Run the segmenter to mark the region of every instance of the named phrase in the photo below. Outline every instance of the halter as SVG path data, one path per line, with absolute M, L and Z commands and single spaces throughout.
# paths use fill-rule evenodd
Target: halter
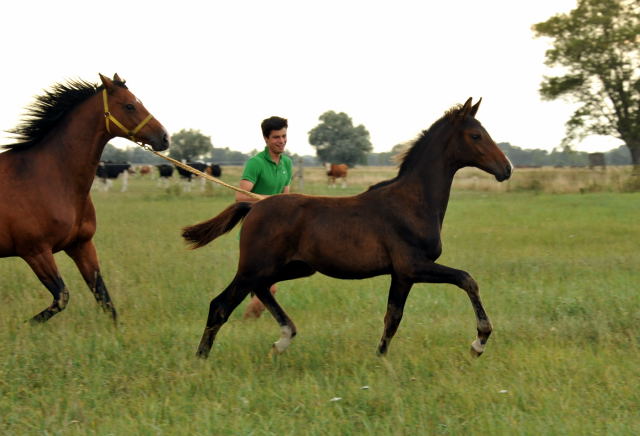
M 143 142 L 136 139 L 135 135 L 152 119 L 153 119 L 153 115 L 150 114 L 136 126 L 133 130 L 129 130 L 121 123 L 109 112 L 107 91 L 105 88 L 103 91 L 104 114 L 105 118 L 106 128 L 109 133 L 111 133 L 110 128 L 110 121 L 120 128 L 127 135 L 130 140 L 136 143 Z

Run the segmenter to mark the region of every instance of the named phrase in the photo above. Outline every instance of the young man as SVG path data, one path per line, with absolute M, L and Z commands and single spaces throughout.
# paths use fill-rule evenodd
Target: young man
M 287 141 L 287 135 L 288 121 L 283 118 L 274 116 L 264 120 L 261 124 L 262 132 L 266 146 L 264 150 L 246 162 L 239 187 L 247 191 L 259 194 L 262 199 L 272 195 L 289 192 L 292 175 L 292 160 L 283 154 Z M 244 318 L 258 318 L 266 308 L 257 297 L 253 296 L 244 313 Z M 254 202 L 259 200 L 237 191 L 235 201 Z M 276 291 L 276 287 L 274 284 L 270 289 L 273 295 Z

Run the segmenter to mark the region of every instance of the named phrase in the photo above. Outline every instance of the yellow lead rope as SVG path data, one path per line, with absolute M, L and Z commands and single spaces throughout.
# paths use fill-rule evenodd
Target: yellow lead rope
M 147 145 L 142 143 L 138 143 L 141 147 L 166 160 L 171 162 L 176 165 L 194 174 L 221 185 L 259 200 L 262 198 L 260 196 L 254 193 L 235 186 L 226 183 L 216 178 L 194 168 L 179 161 L 169 157 L 161 154 L 157 152 Z

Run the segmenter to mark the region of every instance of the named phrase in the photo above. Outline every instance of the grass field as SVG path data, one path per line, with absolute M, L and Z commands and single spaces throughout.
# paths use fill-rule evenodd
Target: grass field
M 542 435 L 640 435 L 640 249 L 640 193 L 624 193 L 601 180 L 601 189 L 577 189 L 595 184 L 576 174 L 571 189 L 550 187 L 548 170 L 516 172 L 510 185 L 491 183 L 481 172 L 464 171 L 456 182 L 445 221 L 441 263 L 468 271 L 478 281 L 486 308 L 495 327 L 484 356 L 472 360 L 467 350 L 475 335 L 475 318 L 466 294 L 451 285 L 415 285 L 406 307 L 404 319 L 385 359 L 374 353 L 382 331 L 389 278 L 383 277 L 360 281 L 340 281 L 319 275 L 279 285 L 278 299 L 298 326 L 298 335 L 286 353 L 273 359 L 266 354 L 279 334 L 279 327 L 268 314 L 256 321 L 242 321 L 244 302 L 220 332 L 208 361 L 194 358 L 211 299 L 233 278 L 238 255 L 237 229 L 204 248 L 189 252 L 179 237 L 180 228 L 215 215 L 233 200 L 229 190 L 211 185 L 184 194 L 178 184 L 166 189 L 157 188 L 155 180 L 131 177 L 128 191 L 93 192 L 99 224 L 96 240 L 105 280 L 121 317 L 117 328 L 100 312 L 71 261 L 62 254 L 55 256 L 72 296 L 68 308 L 45 325 L 33 327 L 24 322 L 50 303 L 50 296 L 20 258 L 0 259 L 0 434 L 129 435 L 422 435 L 439 434 Z M 394 168 L 353 169 L 349 189 L 327 190 L 320 168 L 305 174 L 305 193 L 339 195 L 358 193 L 374 182 L 395 175 Z M 240 168 L 224 168 L 223 180 L 236 184 Z

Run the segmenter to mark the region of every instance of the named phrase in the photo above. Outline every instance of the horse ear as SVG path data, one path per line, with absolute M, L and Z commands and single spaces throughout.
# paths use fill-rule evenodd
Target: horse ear
M 102 83 L 107 91 L 107 92 L 111 93 L 113 90 L 114 85 L 112 80 L 105 76 L 99 73 L 100 78 L 102 82 Z
M 482 100 L 482 97 L 481 97 L 476 104 L 473 105 L 470 112 L 470 115 L 475 118 L 475 116 L 478 110 L 480 104 Z
M 123 85 L 126 81 L 125 80 L 121 79 L 117 73 L 115 73 L 113 79 L 113 81 L 121 82 Z
M 467 101 L 465 103 L 460 111 L 460 114 L 462 118 L 466 118 L 467 114 L 468 116 L 471 109 L 471 105 L 472 99 L 470 96 Z

